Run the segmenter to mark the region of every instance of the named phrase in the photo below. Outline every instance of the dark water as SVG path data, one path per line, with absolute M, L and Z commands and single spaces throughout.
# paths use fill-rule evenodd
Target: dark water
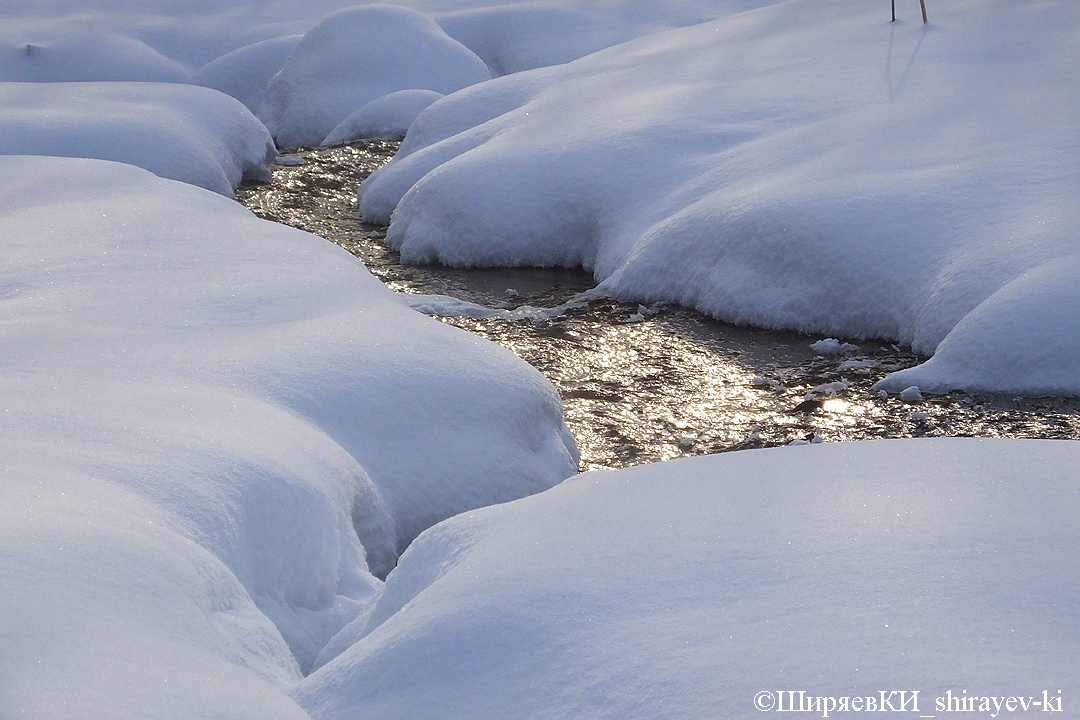
M 647 308 L 595 298 L 542 321 L 456 317 L 440 319 L 504 345 L 545 374 L 562 395 L 568 422 L 582 451 L 582 469 L 618 467 L 683 456 L 786 444 L 795 441 L 832 441 L 890 437 L 957 436 L 1080 438 L 1080 401 L 1073 398 L 1023 398 L 978 396 L 956 393 L 911 404 L 873 393 L 871 386 L 884 375 L 922 361 L 904 349 L 882 341 L 858 342 L 844 354 L 820 355 L 810 347 L 819 337 L 727 325 L 673 305 Z M 241 188 L 239 199 L 259 216 L 313 232 L 348 249 L 391 288 L 402 293 L 449 295 L 491 308 L 557 307 L 593 287 L 593 278 L 579 271 L 564 269 L 456 269 L 437 266 L 405 266 L 382 243 L 386 229 L 359 223 L 354 191 L 361 180 L 394 155 L 396 142 L 374 141 L 290 154 L 304 165 L 275 165 L 273 184 Z

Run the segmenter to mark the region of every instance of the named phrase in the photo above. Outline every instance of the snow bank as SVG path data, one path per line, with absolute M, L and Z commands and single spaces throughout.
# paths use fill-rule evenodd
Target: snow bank
M 847 337 L 885 336 L 939 359 L 881 385 L 894 391 L 915 383 L 925 390 L 969 389 L 1080 393 L 1080 311 L 1074 289 L 1080 202 L 1080 146 L 1071 118 L 1077 115 L 1080 9 L 1068 4 L 991 6 L 971 0 L 937 8 L 926 28 L 914 16 L 892 25 L 881 8 L 852 0 L 827 4 L 795 0 L 698 26 L 652 35 L 562 66 L 508 76 L 458 93 L 418 117 L 397 159 L 363 185 L 360 202 L 365 219 L 392 223 L 388 239 L 407 261 L 473 265 L 580 265 L 594 272 L 607 292 L 625 300 L 678 302 L 729 321 Z
M 387 5 L 368 5 L 334 13 L 323 20 L 306 34 L 267 87 L 265 101 L 258 114 L 281 147 L 316 146 L 343 120 L 366 104 L 392 92 L 409 89 L 424 89 L 447 94 L 491 77 L 483 61 L 464 46 L 452 39 L 429 17 L 413 10 Z
M 424 528 L 461 511 L 546 489 L 576 470 L 577 456 L 554 389 L 528 365 L 495 346 L 407 310 L 352 257 L 321 238 L 256 219 L 234 201 L 121 164 L 79 159 L 0 157 L 0 218 L 5 266 L 0 282 L 0 476 L 4 477 L 3 539 L 5 616 L 0 628 L 0 661 L 5 677 L 4 715 L 42 714 L 40 703 L 72 701 L 72 713 L 115 717 L 106 708 L 139 701 L 176 718 L 246 702 L 253 718 L 310 664 L 327 640 L 365 608 L 380 584 L 369 572 L 387 573 L 402 548 Z M 287 703 L 265 716 L 289 716 Z M 286 645 L 254 606 L 277 625 Z M 196 679 L 221 678 L 203 688 Z
M 1080 507 L 1075 475 L 1080 443 L 949 439 L 838 444 L 743 452 L 581 475 L 542 495 L 456 517 L 429 530 L 410 547 L 391 576 L 359 642 L 303 681 L 292 696 L 315 717 L 512 718 L 760 718 L 754 697 L 762 690 L 804 690 L 808 696 L 873 696 L 884 690 L 919 690 L 918 711 L 933 715 L 936 696 L 1008 694 L 1073 696 L 1080 688 L 1080 674 L 1073 659 L 1080 646 L 1074 627 L 1080 567 L 1075 555 Z
M 445 95 L 428 90 L 412 89 L 390 93 L 366 104 L 340 122 L 320 144 L 324 146 L 336 145 L 360 138 L 373 138 L 388 139 L 404 137 L 409 127 L 423 110 Z
M 244 176 L 269 177 L 268 162 L 276 152 L 271 138 L 260 122 L 238 102 L 220 93 L 190 85 L 116 82 L 112 83 L 0 83 L 0 154 L 45 155 L 113 160 L 139 166 L 163 177 L 193 184 L 231 197 Z

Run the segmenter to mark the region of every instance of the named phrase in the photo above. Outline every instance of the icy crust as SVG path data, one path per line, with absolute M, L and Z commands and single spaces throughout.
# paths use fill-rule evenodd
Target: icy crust
M 417 11 L 389 5 L 367 5 L 331 14 L 306 33 L 267 87 L 264 103 L 257 113 L 281 147 L 317 146 L 342 121 L 368 103 L 396 91 L 418 89 L 447 94 L 490 78 L 490 73 L 480 58 L 444 32 L 434 20 Z
M 1072 350 L 1080 325 L 1073 286 L 1080 208 L 1080 142 L 1070 119 L 1077 114 L 1080 10 L 1072 5 L 990 7 L 972 0 L 939 8 L 928 27 L 912 19 L 892 25 L 878 8 L 852 0 L 827 5 L 796 0 L 693 27 L 652 35 L 564 65 L 514 75 L 464 90 L 424 111 L 412 127 L 402 155 L 361 187 L 361 211 L 376 222 L 394 217 L 387 240 L 409 261 L 472 265 L 579 265 L 594 272 L 607 292 L 625 300 L 678 302 L 730 321 L 847 337 L 890 337 L 942 358 L 882 387 L 896 390 L 915 381 L 924 388 L 1080 393 L 1080 355 Z
M 292 696 L 315 717 L 504 718 L 760 718 L 754 695 L 765 689 L 807 690 L 807 695 L 876 696 L 881 689 L 920 690 L 918 710 L 933 713 L 933 697 L 975 688 L 1033 688 L 1029 695 L 1080 690 L 1080 673 L 1072 660 L 1080 644 L 1072 628 L 1080 570 L 1075 554 L 1080 505 L 1075 476 L 1080 443 L 949 439 L 855 443 L 741 452 L 581 475 L 541 495 L 459 516 L 428 530 L 409 548 L 395 569 L 359 641 L 299 684 Z
M 546 489 L 576 471 L 577 455 L 555 391 L 537 372 L 503 349 L 410 311 L 348 254 L 312 235 L 256 219 L 234 201 L 121 164 L 81 159 L 0 157 L 0 214 L 6 267 L 0 278 L 0 476 L 5 477 L 5 607 L 37 614 L 30 625 L 6 614 L 0 653 L 8 680 L 26 689 L 4 712 L 15 715 L 56 694 L 55 678 L 95 708 L 91 690 L 121 671 L 123 657 L 140 657 L 129 681 L 156 693 L 153 668 L 189 663 L 185 673 L 219 676 L 216 667 L 227 662 L 278 682 L 308 668 L 328 639 L 365 609 L 381 585 L 368 569 L 384 576 L 407 543 L 426 527 L 459 512 Z M 49 658 L 71 657 L 55 675 L 11 674 L 39 645 Z M 63 505 L 27 550 L 21 523 L 33 523 L 39 506 Z M 191 716 L 218 691 L 190 697 L 184 685 L 173 699 L 177 716 Z M 194 562 L 210 579 L 176 595 Z M 97 647 L 116 661 L 105 674 L 90 674 Z M 97 498 L 118 498 L 114 515 L 96 517 Z M 101 595 L 123 597 L 114 612 L 96 614 Z M 51 578 L 39 592 L 57 594 L 37 612 L 38 575 Z M 155 581 L 144 578 L 146 555 L 164 555 L 153 564 Z M 113 543 L 132 543 L 130 553 L 112 558 Z M 234 690 L 231 671 L 221 675 L 221 692 Z M 123 620 L 125 631 L 102 641 L 105 631 Z M 49 625 L 89 632 L 50 635 Z M 130 614 L 145 594 L 152 595 L 145 610 Z M 101 524 L 115 528 L 116 541 L 100 534 Z M 156 649 L 157 634 L 176 636 Z
M 269 177 L 268 161 L 277 153 L 272 140 L 264 126 L 236 100 L 213 90 L 182 84 L 109 82 L 91 83 L 0 83 L 0 155 L 40 155 L 92 158 L 124 162 L 149 170 L 161 177 L 189 183 L 230 197 L 244 177 Z

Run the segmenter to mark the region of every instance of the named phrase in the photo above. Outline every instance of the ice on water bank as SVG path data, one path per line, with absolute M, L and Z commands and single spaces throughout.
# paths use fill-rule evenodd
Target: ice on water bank
M 5 714 L 39 716 L 304 717 L 282 694 L 334 634 L 364 610 L 381 585 L 368 569 L 385 574 L 406 544 L 423 529 L 456 513 L 546 489 L 576 471 L 577 455 L 555 390 L 534 370 L 505 350 L 405 308 L 349 254 L 320 238 L 256 218 L 232 200 L 122 164 L 82 159 L 0 156 L 0 224 L 5 264 L 0 286 L 0 467 L 6 501 L 0 509 L 0 554 L 6 572 L 0 638 Z
M 955 388 L 1033 393 L 1080 393 L 1080 266 L 1076 230 L 1080 223 L 1080 143 L 1072 119 L 1080 110 L 1080 50 L 1073 40 L 1080 25 L 1080 9 L 1071 4 L 994 5 L 968 0 L 937 8 L 932 23 L 888 22 L 888 12 L 859 0 L 829 3 L 795 0 L 692 27 L 648 36 L 563 65 L 503 77 L 449 96 L 418 118 L 396 159 L 361 186 L 361 212 L 375 222 L 393 221 L 387 238 L 406 261 L 472 265 L 579 265 L 594 272 L 604 290 L 622 300 L 677 302 L 730 321 L 845 337 L 885 337 L 906 343 L 935 359 L 881 383 L 893 393 L 913 384 L 933 393 Z
M 1067 697 L 1080 691 L 1080 671 L 1073 660 L 1080 646 L 1073 627 L 1080 574 L 1076 553 L 1080 513 L 1075 470 L 1080 461 L 1080 442 L 952 439 L 861 442 L 739 452 L 578 476 L 541 495 L 459 516 L 430 529 L 406 551 L 364 627 L 350 629 L 359 640 L 299 684 L 292 697 L 320 720 L 360 717 L 459 718 L 761 718 L 754 696 L 765 689 L 805 690 L 807 695 L 876 696 L 881 689 L 920 690 L 918 709 L 933 715 L 933 697 L 972 688 L 1051 688 Z
M 268 162 L 276 152 L 271 137 L 261 123 L 235 99 L 209 89 L 181 84 L 112 82 L 66 83 L 0 83 L 0 155 L 41 155 L 90 158 L 123 162 L 149 170 L 160 177 L 187 182 L 230 197 L 244 177 L 269 178 Z

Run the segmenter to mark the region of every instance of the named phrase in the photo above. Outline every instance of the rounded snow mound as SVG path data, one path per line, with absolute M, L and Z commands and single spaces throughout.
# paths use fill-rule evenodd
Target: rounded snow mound
M 140 81 L 178 83 L 187 82 L 191 74 L 182 66 L 139 40 L 112 33 L 87 33 L 54 31 L 43 33 L 39 31 L 17 36 L 13 32 L 0 35 L 0 81 L 37 82 Z
M 394 92 L 367 103 L 336 126 L 321 144 L 327 146 L 339 144 L 360 138 L 381 139 L 403 138 L 409 127 L 421 112 L 444 95 L 430 90 L 411 89 Z
M 227 53 L 210 62 L 195 72 L 191 79 L 191 83 L 220 91 L 237 99 L 254 113 L 261 106 L 265 98 L 266 87 L 271 79 L 282 67 L 302 36 L 290 35 L 253 43 Z
M 0 83 L 0 154 L 75 157 L 116 161 L 140 167 L 161 177 L 195 185 L 230 197 L 244 177 L 268 178 L 268 162 L 276 152 L 268 132 L 251 113 L 238 102 L 218 92 L 193 85 L 167 83 L 103 82 L 99 83 Z
M 264 103 L 257 114 L 269 129 L 281 148 L 317 145 L 348 116 L 369 102 L 399 90 L 424 89 L 446 94 L 490 78 L 490 73 L 482 60 L 463 45 L 450 37 L 431 19 L 419 12 L 400 7 L 373 5 L 353 8 L 329 15 L 303 37 L 278 73 L 269 82 Z

